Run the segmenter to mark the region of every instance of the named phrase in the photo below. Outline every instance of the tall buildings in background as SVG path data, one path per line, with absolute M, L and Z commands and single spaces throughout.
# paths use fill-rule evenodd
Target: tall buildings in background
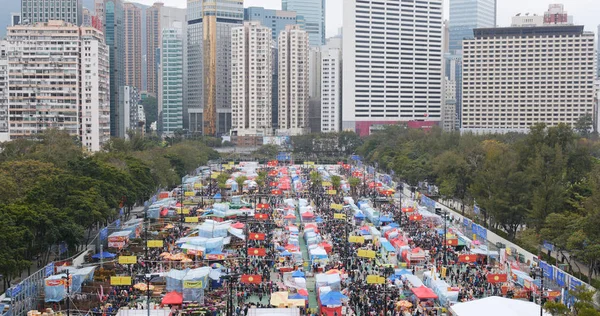
M 273 42 L 277 45 L 277 38 L 280 32 L 284 30 L 287 25 L 292 25 L 304 23 L 304 17 L 298 17 L 297 13 L 293 11 L 266 9 L 262 7 L 250 7 L 244 9 L 244 21 L 258 21 L 262 26 L 267 27 L 271 30 Z
M 10 139 L 8 132 L 9 94 L 8 83 L 8 42 L 4 40 L 0 40 L 0 141 L 5 141 Z
M 239 136 L 265 136 L 272 135 L 273 130 L 272 125 L 272 54 L 273 43 L 271 27 L 262 26 L 260 22 L 245 22 L 243 26 L 232 28 L 231 49 L 232 58 L 231 62 L 232 120 L 232 134 Z
M 320 96 L 321 100 L 320 105 L 320 132 L 338 132 L 341 130 L 342 90 L 342 48 L 341 37 L 334 37 L 327 40 L 327 45 L 323 46 L 321 53 L 321 69 L 319 69 L 321 81 L 320 88 L 321 89 Z
M 231 28 L 242 25 L 244 16 L 243 0 L 188 0 L 187 15 L 188 30 L 187 57 L 188 78 L 187 93 L 190 132 L 195 133 L 200 132 L 205 135 L 220 135 L 228 133 L 231 127 Z
M 133 131 L 142 132 L 144 127 L 145 119 L 143 112 L 143 108 L 140 103 L 141 99 L 140 92 L 134 86 L 121 86 L 119 89 L 119 96 L 118 105 L 120 113 L 124 113 L 120 117 L 121 120 L 118 125 L 122 129 L 118 132 L 123 134 L 126 139 L 129 135 L 129 132 Z
M 142 44 L 141 40 L 142 36 L 141 19 L 141 9 L 131 3 L 124 3 L 124 13 L 125 17 L 124 21 L 125 43 L 125 85 L 136 87 L 139 92 L 142 88 Z
M 449 51 L 454 53 L 462 49 L 462 43 L 463 39 L 469 39 L 473 37 L 473 29 L 477 28 L 496 27 L 496 5 L 497 0 L 450 0 L 449 11 Z
M 309 69 L 308 65 L 309 51 L 309 34 L 297 25 L 287 25 L 285 31 L 281 32 L 278 38 L 278 42 L 279 92 L 279 97 L 278 125 L 280 134 L 289 135 L 298 135 L 306 133 L 309 129 L 308 114 L 309 94 Z
M 442 90 L 442 0 L 425 0 L 416 2 L 389 0 L 349 0 L 344 2 L 343 23 L 343 114 L 342 129 L 356 131 L 361 135 L 366 135 L 381 125 L 408 122 L 413 125 L 425 126 L 438 123 L 441 118 Z
M 326 13 L 325 0 L 282 0 L 282 10 L 287 11 L 293 11 L 304 19 L 303 24 L 304 28 L 303 29 L 308 32 L 310 39 L 310 46 L 320 46 L 325 44 L 325 36 L 326 28 L 325 17 Z
M 447 53 L 444 57 L 444 97 L 442 111 L 442 126 L 445 131 L 456 131 L 460 126 L 460 121 L 462 93 L 462 53 Z
M 597 34 L 598 38 L 597 39 L 597 58 L 598 58 L 597 60 L 598 78 L 600 78 L 600 25 L 598 25 Z
M 515 131 L 526 132 L 531 125 L 541 122 L 554 126 L 562 122 L 573 126 L 580 117 L 588 114 L 593 115 L 595 111 L 595 95 L 594 80 L 596 75 L 594 41 L 594 33 L 583 32 L 583 26 L 561 25 L 546 25 L 540 26 L 476 29 L 473 40 L 464 40 L 462 126 L 461 130 L 479 132 L 504 132 Z M 512 49 L 497 49 L 497 47 L 508 47 Z
M 183 24 L 176 22 L 173 27 L 163 28 L 162 34 L 160 70 L 160 87 L 162 103 L 161 111 L 159 112 L 162 119 L 162 130 L 163 134 L 172 136 L 176 130 L 183 130 L 183 118 L 184 114 L 183 103 L 184 96 L 183 91 L 184 84 L 183 80 L 184 76 L 184 67 L 183 60 L 184 56 L 183 33 Z
M 539 15 L 535 14 L 531 15 L 529 13 L 523 14 L 518 14 L 512 18 L 511 26 L 516 27 L 531 27 L 549 25 L 573 25 L 573 16 L 568 15 L 568 14 L 564 9 L 564 5 L 560 4 L 550 4 L 548 9 L 543 15 Z
M 118 137 L 125 137 L 124 129 L 121 125 L 124 119 L 124 113 L 119 110 L 118 102 L 120 89 L 125 85 L 125 41 L 124 18 L 124 6 L 122 0 L 104 0 L 104 32 L 106 43 L 109 47 L 110 65 L 110 114 L 111 136 Z
M 17 13 L 13 12 L 11 14 L 10 26 L 13 26 L 21 24 L 21 13 Z
M 5 120 L 0 125 L 3 140 L 22 138 L 35 138 L 46 129 L 54 128 L 64 130 L 71 135 L 78 137 L 84 147 L 90 151 L 98 151 L 109 138 L 109 79 L 108 48 L 105 44 L 103 36 L 97 29 L 89 27 L 80 27 L 61 21 L 52 21 L 45 23 L 9 27 L 7 37 L 7 43 L 4 50 L 7 66 L 5 73 L 6 88 L 20 92 L 7 95 L 9 117 L 3 116 L 0 108 L 0 120 Z M 2 62 L 0 62 L 0 77 L 2 74 Z
M 81 0 L 21 0 L 21 24 L 34 24 L 38 22 L 47 22 L 51 20 L 61 20 L 75 25 L 80 26 L 82 22 L 82 7 Z

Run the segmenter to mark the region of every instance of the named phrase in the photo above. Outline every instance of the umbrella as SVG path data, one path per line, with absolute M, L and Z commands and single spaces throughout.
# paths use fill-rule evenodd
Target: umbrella
M 292 214 L 289 214 L 285 216 L 284 219 L 295 219 L 296 217 L 296 216 Z
M 143 283 L 138 283 L 136 284 L 132 287 L 141 291 L 147 291 L 148 289 L 148 288 L 147 284 Z M 155 287 L 152 285 L 150 285 L 149 289 L 152 291 Z
M 355 216 L 355 218 L 362 219 L 366 218 L 364 217 L 366 216 L 362 213 L 357 213 Z
M 181 305 L 183 302 L 183 294 L 175 291 L 173 291 L 166 294 L 161 301 L 163 305 Z
M 316 216 L 315 222 L 318 223 L 322 223 L 323 221 L 323 220 L 319 215 L 317 218 Z
M 214 269 L 219 269 L 223 268 L 223 265 L 218 263 L 214 263 L 209 266 Z
M 238 223 L 232 224 L 231 227 L 238 229 L 244 228 L 244 224 L 239 222 Z
M 115 257 L 116 255 L 106 251 L 105 251 L 101 253 L 98 253 L 92 256 L 93 259 L 102 259 L 100 258 L 106 259 L 110 259 Z
M 281 253 L 280 252 L 280 256 L 285 256 L 283 257 L 287 256 L 291 256 L 292 254 L 288 251 L 287 250 L 285 251 Z
M 276 250 L 281 251 L 285 250 L 285 248 L 281 246 L 277 246 L 276 249 Z
M 306 297 L 307 296 L 309 296 L 307 289 L 299 289 L 298 291 L 298 295 L 299 294 Z
M 332 269 L 330 270 L 329 270 L 325 273 L 328 274 L 341 274 L 341 272 L 337 269 Z
M 292 277 L 297 278 L 301 277 L 305 277 L 305 273 L 299 270 L 297 270 L 292 273 Z
M 409 308 L 413 306 L 411 302 L 404 300 L 398 302 L 397 301 L 396 306 L 401 307 Z

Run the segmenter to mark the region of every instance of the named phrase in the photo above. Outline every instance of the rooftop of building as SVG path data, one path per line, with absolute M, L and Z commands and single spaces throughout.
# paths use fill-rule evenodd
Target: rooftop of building
M 508 27 L 486 28 L 479 28 L 473 30 L 475 38 L 481 38 L 515 36 L 536 36 L 559 35 L 582 35 L 584 32 L 584 25 L 553 25 L 549 26 L 543 25 L 545 26 L 528 26 Z

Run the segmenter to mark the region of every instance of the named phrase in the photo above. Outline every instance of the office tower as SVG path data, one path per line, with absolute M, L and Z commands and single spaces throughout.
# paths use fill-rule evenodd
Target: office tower
M 243 26 L 232 28 L 231 43 L 231 56 L 232 126 L 232 134 L 239 136 L 263 136 L 272 134 L 272 52 L 272 32 L 269 27 L 263 26 L 258 21 L 245 22 Z
M 38 22 L 47 22 L 51 20 L 61 20 L 75 25 L 80 26 L 82 22 L 82 9 L 81 0 L 21 0 L 21 24 L 34 24 Z
M 162 103 L 162 129 L 163 135 L 173 135 L 176 130 L 183 130 L 183 83 L 183 44 L 182 23 L 175 23 L 174 27 L 170 28 L 164 28 L 162 33 L 160 79 L 160 87 Z
M 456 93 L 456 81 L 446 77 L 444 79 L 444 103 L 442 109 L 442 127 L 444 131 L 452 132 L 456 129 Z
M 132 3 L 124 3 L 124 9 L 125 53 L 125 85 L 136 87 L 139 92 L 142 88 L 142 82 L 141 63 L 142 49 L 141 38 L 142 34 L 141 25 L 141 9 Z
M 98 28 L 96 25 L 96 28 L 103 32 L 105 31 L 104 28 L 104 24 L 105 16 L 104 12 L 105 12 L 104 0 L 95 0 L 94 4 L 96 21 L 99 26 Z
M 263 7 L 250 7 L 244 9 L 244 21 L 259 21 L 262 26 L 269 27 L 272 31 L 272 39 L 276 46 L 277 44 L 277 38 L 280 32 L 284 30 L 286 25 L 293 25 L 298 24 L 297 13 L 292 11 L 266 9 Z
M 12 14 L 11 12 L 11 26 L 19 25 L 21 22 L 21 13 L 17 13 L 13 12 Z
M 304 29 L 309 33 L 310 39 L 310 46 L 320 46 L 325 44 L 325 33 L 326 29 L 325 24 L 325 0 L 282 0 L 282 9 L 285 11 L 294 11 L 298 16 L 302 16 L 304 19 Z M 347 5 L 344 2 L 344 7 Z
M 279 56 L 278 54 L 279 80 L 279 133 L 286 135 L 300 135 L 308 132 L 309 123 L 308 121 L 309 111 L 308 107 L 309 103 L 309 69 L 308 65 L 309 53 L 309 35 L 297 25 L 288 25 L 285 30 L 280 33 L 278 40 Z
M 118 103 L 120 88 L 125 85 L 125 39 L 124 16 L 124 8 L 122 0 L 104 0 L 104 32 L 106 43 L 109 47 L 110 65 L 110 112 L 111 136 L 116 137 L 124 137 L 124 127 L 119 125 L 124 119 L 123 114 L 119 109 Z
M 309 79 L 308 83 L 309 87 L 309 96 L 308 119 L 309 127 L 311 132 L 320 132 L 321 124 L 320 122 L 321 118 L 321 46 L 317 46 L 313 47 L 309 47 L 308 62 L 308 75 Z
M 535 123 L 543 122 L 551 126 L 563 123 L 573 126 L 580 117 L 587 114 L 593 115 L 595 103 L 594 79 L 596 74 L 596 59 L 594 47 L 594 33 L 584 31 L 584 26 L 558 25 L 536 27 L 517 27 L 478 29 L 474 30 L 474 39 L 464 41 L 462 124 L 461 130 L 481 133 L 518 131 L 525 132 Z M 500 50 L 495 47 L 511 47 L 520 49 Z
M 320 71 L 321 75 L 321 103 L 321 112 L 320 119 L 321 123 L 320 132 L 339 132 L 341 129 L 341 113 L 342 91 L 342 56 L 341 47 L 342 49 L 341 37 L 334 37 L 327 40 L 327 45 L 323 46 L 321 53 L 321 67 Z
M 8 59 L 7 50 L 8 42 L 4 40 L 0 40 L 0 141 L 7 141 L 10 139 L 8 131 L 8 98 L 9 94 L 8 89 Z
M 454 53 L 462 49 L 462 40 L 466 38 L 473 38 L 473 28 L 496 27 L 496 4 L 497 0 L 450 0 L 449 11 L 449 52 Z
M 109 67 L 109 51 L 107 46 L 104 41 L 104 35 L 96 28 L 90 26 L 80 27 L 81 40 L 80 51 L 80 67 L 81 71 L 80 80 L 80 112 L 81 117 L 80 138 L 83 146 L 89 151 L 95 152 L 101 150 L 103 145 L 110 140 L 110 113 L 109 88 L 110 84 Z
M 344 3 L 343 26 L 343 96 L 342 129 L 356 131 L 361 135 L 368 135 L 372 129 L 387 124 L 407 122 L 409 126 L 428 127 L 438 123 L 440 119 L 442 100 L 442 0 L 425 0 L 418 3 L 407 0 L 349 0 Z
M 136 132 L 141 132 L 144 123 L 139 120 L 140 116 L 138 112 L 140 108 L 140 95 L 138 90 L 132 86 L 121 86 L 119 89 L 119 99 L 118 101 L 119 111 L 124 114 L 121 117 L 121 121 L 119 125 L 122 130 L 118 132 L 123 134 L 125 138 L 129 138 L 129 133 Z
M 147 86 L 147 91 L 156 96 L 158 95 L 159 80 L 158 79 L 159 75 L 160 53 L 160 49 L 162 41 L 162 30 L 165 28 L 172 28 L 174 23 L 179 22 L 182 26 L 182 33 L 186 34 L 186 10 L 167 6 L 160 2 L 156 2 L 150 7 L 146 9 L 146 39 L 147 56 L 146 60 Z M 183 39 L 185 45 L 186 39 L 186 35 Z
M 445 83 L 448 83 L 451 87 L 450 92 L 446 89 L 444 93 L 445 96 L 444 101 L 448 106 L 442 115 L 447 118 L 451 118 L 450 109 L 452 106 L 455 110 L 454 121 L 454 130 L 460 127 L 461 118 L 462 96 L 462 53 L 453 54 L 451 53 L 444 54 L 444 69 Z M 449 96 L 448 93 L 455 93 L 453 97 Z M 442 121 L 449 122 L 448 120 L 443 118 Z M 449 126 L 447 130 L 451 130 Z
M 100 31 L 90 27 L 80 27 L 61 21 L 51 21 L 32 25 L 21 25 L 8 28 L 7 40 L 8 76 L 8 87 L 12 90 L 19 90 L 18 94 L 8 96 L 9 111 L 8 128 L 10 139 L 25 138 L 35 138 L 46 129 L 54 128 L 63 130 L 73 136 L 78 137 L 84 147 L 90 151 L 100 150 L 102 146 L 109 138 L 109 108 L 108 93 L 109 81 L 108 48 Z M 60 82 L 58 85 L 49 85 L 48 82 Z M 30 65 L 37 65 L 34 69 Z
M 187 12 L 188 26 L 187 65 L 188 70 L 187 89 L 188 93 L 187 97 L 189 117 L 189 130 L 193 133 L 201 133 L 205 135 L 220 135 L 228 133 L 231 127 L 231 27 L 243 25 L 243 0 L 188 0 Z

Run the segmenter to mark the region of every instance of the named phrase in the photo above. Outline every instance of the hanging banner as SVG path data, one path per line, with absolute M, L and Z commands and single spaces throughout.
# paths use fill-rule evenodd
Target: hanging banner
M 266 249 L 262 248 L 248 248 L 248 256 L 266 256 Z
M 188 223 L 198 223 L 199 220 L 198 217 L 193 216 L 191 217 L 185 217 L 185 222 Z
M 347 216 L 343 213 L 334 213 L 334 219 L 345 219 L 346 217 Z
M 343 205 L 341 204 L 332 203 L 330 206 L 331 209 L 336 210 L 341 210 L 343 209 Z
M 260 220 L 268 220 L 269 218 L 268 214 L 260 213 L 256 213 L 254 216 L 255 219 Z
M 364 237 L 362 236 L 349 236 L 349 240 L 348 241 L 352 243 L 364 243 L 365 241 Z
M 135 256 L 119 256 L 118 260 L 119 264 L 133 264 L 137 263 L 137 257 Z
M 198 289 L 203 288 L 204 282 L 201 280 L 184 280 L 183 283 L 183 288 L 192 289 Z
M 245 274 L 241 276 L 240 281 L 241 283 L 248 284 L 260 284 L 262 281 L 262 276 L 260 275 L 249 275 Z
M 564 287 L 566 284 L 566 276 L 565 272 L 557 268 L 556 269 L 556 282 L 559 286 Z
M 454 239 L 447 239 L 446 241 L 446 245 L 449 246 L 458 246 L 458 239 L 452 238 Z
M 327 194 L 332 195 L 338 194 L 337 193 L 337 191 L 333 189 L 331 190 L 327 190 Z
M 194 183 L 194 189 L 202 189 L 202 187 L 203 187 L 201 183 Z
M 195 196 L 195 192 L 191 191 L 187 191 L 183 194 L 187 197 L 191 197 Z
M 409 216 L 409 220 L 414 221 L 421 221 L 423 219 L 422 215 L 418 214 L 414 215 Z
M 488 282 L 493 284 L 498 283 L 502 283 L 507 282 L 507 274 L 493 274 L 489 273 L 488 275 L 487 273 L 487 280 Z
M 332 186 L 332 183 L 327 181 L 323 181 L 325 182 L 322 182 L 322 186 L 327 187 Z
M 130 285 L 132 284 L 132 280 L 130 276 L 111 276 L 110 280 L 110 284 L 113 285 L 117 286 L 122 285 Z
M 265 236 L 267 236 L 263 233 L 249 233 L 249 240 L 265 240 Z
M 384 277 L 377 275 L 367 275 L 366 282 L 367 280 L 367 284 L 385 284 L 385 277 Z
M 462 254 L 464 255 L 459 255 L 459 259 L 458 261 L 462 263 L 472 263 L 476 262 L 477 256 L 474 254 Z
M 371 250 L 365 250 L 362 249 L 358 250 L 358 257 L 367 258 L 369 258 L 374 259 L 376 256 L 376 252 Z
M 159 248 L 163 247 L 163 240 L 148 240 L 147 243 L 147 247 L 152 248 Z

